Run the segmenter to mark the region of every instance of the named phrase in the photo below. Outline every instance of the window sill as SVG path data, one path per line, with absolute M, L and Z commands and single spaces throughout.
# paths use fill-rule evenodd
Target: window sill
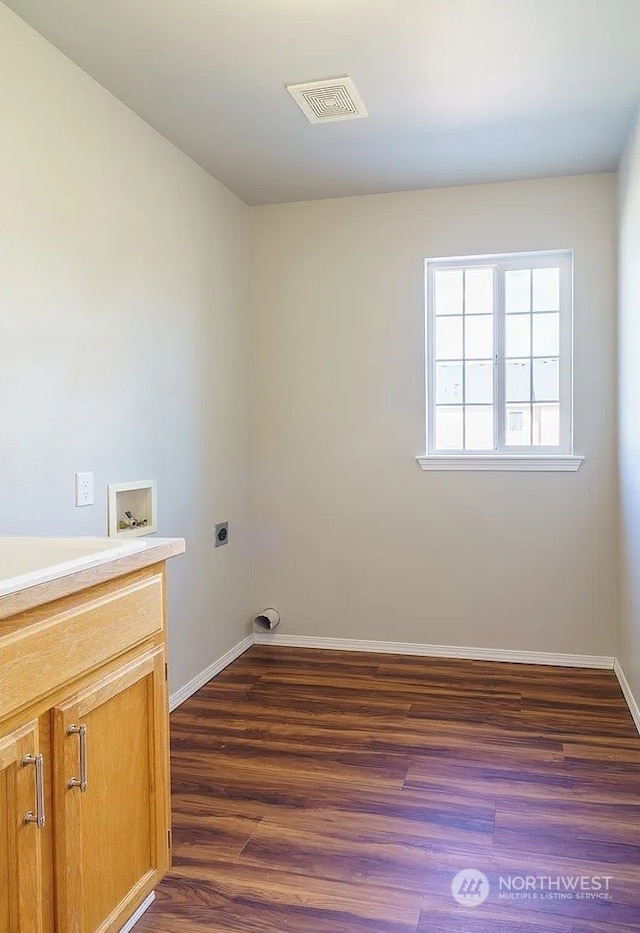
M 586 458 L 575 455 L 469 455 L 425 455 L 416 458 L 422 470 L 429 471 L 497 471 L 558 472 L 577 472 Z

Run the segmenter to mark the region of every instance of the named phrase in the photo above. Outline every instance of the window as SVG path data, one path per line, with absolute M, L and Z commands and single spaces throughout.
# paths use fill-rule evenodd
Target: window
M 427 456 L 418 458 L 423 468 L 544 469 L 577 470 L 583 458 L 572 456 L 572 256 L 570 252 L 545 252 L 426 261 L 427 327 Z

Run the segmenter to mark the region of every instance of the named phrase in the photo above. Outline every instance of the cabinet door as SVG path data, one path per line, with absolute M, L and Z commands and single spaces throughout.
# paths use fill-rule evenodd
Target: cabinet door
M 44 770 L 43 758 L 39 751 L 39 736 L 38 721 L 33 721 L 23 728 L 0 738 L 0 933 L 41 933 L 43 916 L 42 833 L 45 819 Z
M 65 866 L 56 872 L 56 927 L 59 933 L 105 933 L 118 930 L 156 885 L 169 867 L 169 836 L 168 715 L 166 696 L 164 649 L 159 648 L 123 665 L 53 710 L 54 798 L 56 817 L 55 853 L 57 866 Z

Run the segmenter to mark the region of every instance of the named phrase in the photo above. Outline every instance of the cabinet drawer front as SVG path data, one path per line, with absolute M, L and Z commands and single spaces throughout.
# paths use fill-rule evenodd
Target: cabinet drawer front
M 61 612 L 0 638 L 0 718 L 46 694 L 67 682 L 84 674 L 161 630 L 163 625 L 163 588 L 162 577 L 159 573 Z

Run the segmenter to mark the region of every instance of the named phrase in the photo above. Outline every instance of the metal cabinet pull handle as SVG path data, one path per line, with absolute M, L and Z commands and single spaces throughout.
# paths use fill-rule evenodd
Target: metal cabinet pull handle
M 45 824 L 45 806 L 44 783 L 44 759 L 42 754 L 36 755 L 28 755 L 22 758 L 22 765 L 26 766 L 34 764 L 36 768 L 36 813 L 29 811 L 24 818 L 24 824 L 33 822 L 37 824 L 38 828 L 43 828 Z
M 68 727 L 67 731 L 67 735 L 78 734 L 80 739 L 80 778 L 71 778 L 68 783 L 69 788 L 79 787 L 82 793 L 86 792 L 88 787 L 87 770 L 87 728 L 85 724 L 79 726 L 73 725 Z

